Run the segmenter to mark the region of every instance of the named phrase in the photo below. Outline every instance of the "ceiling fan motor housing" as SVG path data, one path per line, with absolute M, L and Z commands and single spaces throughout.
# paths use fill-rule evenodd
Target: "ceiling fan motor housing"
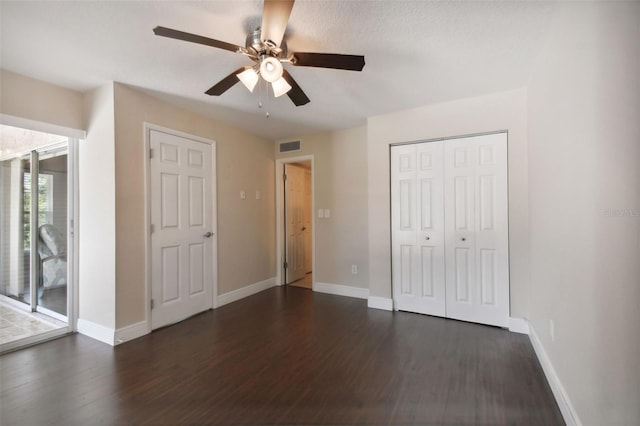
M 261 57 L 270 56 L 280 59 L 285 59 L 287 52 L 287 48 L 286 43 L 283 38 L 280 46 L 277 46 L 269 40 L 263 41 L 261 35 L 262 35 L 261 30 L 262 29 L 258 28 L 246 36 L 246 49 L 256 57 L 249 56 L 256 61 L 259 61 Z

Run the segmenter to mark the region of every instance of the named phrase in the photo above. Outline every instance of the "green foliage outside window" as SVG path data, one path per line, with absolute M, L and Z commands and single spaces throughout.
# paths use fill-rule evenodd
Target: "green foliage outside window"
M 51 213 L 52 213 L 53 175 L 40 174 L 38 185 L 38 225 L 50 223 Z M 31 225 L 30 221 L 31 209 L 31 173 L 24 173 L 23 182 L 23 189 L 24 193 L 23 202 L 23 209 L 24 249 L 31 249 Z

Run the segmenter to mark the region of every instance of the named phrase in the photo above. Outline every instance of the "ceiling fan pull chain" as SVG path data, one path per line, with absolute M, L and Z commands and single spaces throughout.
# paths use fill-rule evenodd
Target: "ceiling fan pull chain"
M 270 118 L 270 111 L 269 113 L 267 104 L 269 103 L 269 84 L 266 80 L 262 79 L 261 78 L 260 85 L 260 95 L 261 99 L 264 95 L 265 116 L 267 119 Z M 263 105 L 262 101 L 261 100 L 259 103 L 260 107 L 261 109 Z
M 263 108 L 263 101 L 262 103 L 263 95 L 263 82 L 260 80 L 258 83 L 259 87 L 258 88 L 258 93 L 259 97 L 258 102 L 258 108 L 261 109 Z

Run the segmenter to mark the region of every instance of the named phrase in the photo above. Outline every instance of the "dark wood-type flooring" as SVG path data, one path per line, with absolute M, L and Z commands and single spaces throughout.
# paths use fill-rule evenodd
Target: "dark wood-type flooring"
M 564 423 L 527 336 L 495 328 L 420 315 L 368 309 L 364 300 L 321 294 L 293 287 L 274 288 L 191 319 L 114 348 L 81 335 L 74 335 L 1 356 L 0 424 L 5 425 L 202 424 L 415 425 L 553 425 Z

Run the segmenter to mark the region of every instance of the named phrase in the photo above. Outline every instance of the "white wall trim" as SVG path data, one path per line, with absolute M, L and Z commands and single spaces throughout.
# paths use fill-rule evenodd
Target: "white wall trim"
M 111 328 L 98 324 L 82 318 L 79 318 L 77 322 L 77 328 L 79 333 L 113 346 L 114 342 L 115 330 Z
M 65 136 L 78 139 L 86 139 L 86 130 L 72 128 L 49 123 L 42 122 L 21 117 L 13 116 L 8 114 L 0 113 L 0 124 L 23 128 L 31 130 Z
M 510 317 L 508 321 L 508 328 L 510 332 L 525 334 L 530 335 L 530 329 L 528 321 L 524 318 Z
M 151 324 L 146 321 L 141 321 L 141 322 L 133 324 L 120 328 L 115 331 L 114 342 L 115 345 L 119 345 L 126 342 L 136 339 L 150 333 L 151 331 Z
M 225 305 L 242 299 L 260 292 L 275 286 L 276 284 L 276 279 L 277 278 L 273 277 L 266 280 L 259 282 L 222 294 L 217 296 L 217 308 Z
M 342 285 L 327 283 L 315 282 L 313 285 L 313 291 L 318 292 L 342 296 L 358 298 L 363 299 L 368 299 L 369 295 L 369 289 L 365 288 Z
M 386 298 L 374 296 L 368 296 L 368 308 L 379 309 L 389 311 L 393 311 L 393 300 L 390 298 Z
M 535 352 L 542 367 L 547 380 L 567 426 L 583 426 L 565 390 L 534 329 L 530 324 L 529 328 L 530 330 L 529 337 Z

